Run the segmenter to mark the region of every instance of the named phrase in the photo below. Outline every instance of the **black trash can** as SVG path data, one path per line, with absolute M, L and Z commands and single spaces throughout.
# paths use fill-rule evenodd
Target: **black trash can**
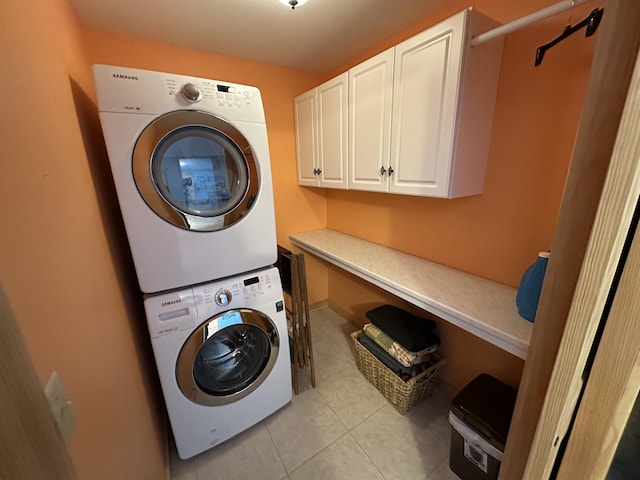
M 449 420 L 452 427 L 449 465 L 451 470 L 463 480 L 493 480 L 497 479 L 517 394 L 516 390 L 488 374 L 480 374 L 452 399 Z

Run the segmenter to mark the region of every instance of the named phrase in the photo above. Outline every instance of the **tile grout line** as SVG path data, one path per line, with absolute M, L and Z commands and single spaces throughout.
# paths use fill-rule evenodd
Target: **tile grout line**
M 383 479 L 387 480 L 387 478 L 373 460 L 366 451 L 352 432 L 350 431 L 349 433 L 352 437 L 364 455 L 367 459 L 373 466 Z
M 320 454 L 325 451 L 332 445 L 347 435 L 350 434 L 349 430 L 347 429 L 344 434 L 341 435 L 337 438 L 327 445 L 322 449 L 314 454 L 293 470 L 290 472 L 288 472 L 288 475 L 295 473 L 295 471 L 299 470 L 302 467 Z M 286 471 L 286 466 L 285 469 Z
M 345 433 L 327 445 L 321 450 L 317 452 L 306 460 L 300 465 L 290 472 L 285 468 L 288 474 L 292 474 L 306 464 L 325 451 L 338 441 L 348 435 L 352 438 L 358 447 L 372 465 L 380 474 L 382 478 L 386 478 L 366 453 L 362 447 L 357 441 L 352 433 L 352 430 L 365 421 L 385 406 L 384 404 L 383 404 L 351 428 L 345 423 L 336 410 L 332 407 L 327 398 L 323 395 L 321 389 L 316 388 L 318 393 L 329 409 L 336 417 L 345 428 Z M 330 378 L 324 379 L 328 382 L 331 378 L 338 377 L 345 371 L 348 369 L 346 366 Z M 351 357 L 353 357 L 353 350 L 350 348 L 345 349 L 348 351 Z M 340 325 L 328 318 L 337 328 L 341 329 Z M 331 341 L 331 338 L 326 337 L 327 341 Z M 360 372 L 356 369 L 359 374 Z
M 261 421 L 264 425 L 265 429 L 266 429 L 274 449 L 286 474 L 287 475 L 283 478 L 289 478 L 289 472 L 284 462 L 276 444 L 274 440 L 271 432 L 265 420 Z
M 346 425 L 342 419 L 329 403 L 320 390 L 318 392 L 325 401 L 327 405 L 336 416 L 346 429 L 346 433 L 334 441 L 332 444 L 346 435 L 350 435 L 362 453 L 369 462 L 380 475 L 383 479 L 387 480 L 385 476 L 364 449 L 353 434 L 353 430 L 370 418 L 386 406 L 386 403 L 383 404 L 352 427 L 350 428 Z M 353 356 L 353 351 L 349 349 L 350 354 Z M 326 447 L 322 451 L 326 450 L 331 444 Z M 309 462 L 315 455 L 306 461 Z M 356 367 L 356 372 L 361 373 Z

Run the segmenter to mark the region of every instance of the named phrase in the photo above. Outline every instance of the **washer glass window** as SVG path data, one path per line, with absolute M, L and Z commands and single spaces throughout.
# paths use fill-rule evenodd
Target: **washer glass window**
M 192 332 L 183 345 L 176 361 L 176 379 L 180 389 L 186 397 L 198 404 L 205 405 L 222 405 L 234 402 L 248 395 L 264 382 L 274 367 L 279 351 L 279 337 L 275 325 L 264 313 L 249 309 L 234 309 L 219 314 L 207 320 Z
M 201 390 L 210 395 L 220 396 L 231 395 L 243 390 L 254 382 L 267 365 L 270 355 L 270 343 L 265 333 L 255 325 L 245 324 L 239 324 L 227 327 L 217 332 L 207 339 L 200 349 L 194 361 L 193 370 L 194 379 Z

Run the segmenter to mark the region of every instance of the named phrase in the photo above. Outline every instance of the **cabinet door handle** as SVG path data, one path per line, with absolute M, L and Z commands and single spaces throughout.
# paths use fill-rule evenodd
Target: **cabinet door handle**
M 322 171 L 318 168 L 314 168 L 313 172 L 315 176 L 316 175 L 319 175 L 321 172 Z
M 390 166 L 388 170 L 388 175 L 391 176 L 394 171 L 392 167 Z
M 380 169 L 380 173 L 383 177 L 384 175 L 386 171 L 386 170 L 383 165 Z

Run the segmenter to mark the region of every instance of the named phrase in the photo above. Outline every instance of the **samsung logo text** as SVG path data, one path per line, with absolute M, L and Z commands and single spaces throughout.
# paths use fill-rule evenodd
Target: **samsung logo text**
M 162 303 L 161 305 L 162 307 L 176 304 L 181 303 L 181 299 L 174 299 L 176 300 L 171 300 L 163 302 Z
M 111 75 L 115 78 L 125 79 L 130 80 L 138 80 L 138 77 L 136 76 L 121 74 L 114 73 Z

